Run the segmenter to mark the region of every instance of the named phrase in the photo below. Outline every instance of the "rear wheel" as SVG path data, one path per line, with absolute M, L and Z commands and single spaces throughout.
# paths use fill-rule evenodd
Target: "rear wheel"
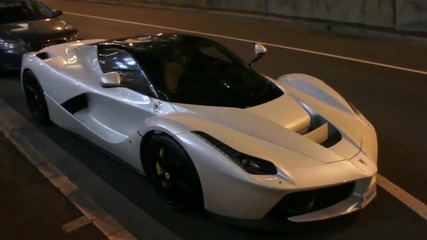
M 203 196 L 200 181 L 195 167 L 192 161 L 184 149 L 180 145 L 180 144 L 170 137 L 166 135 L 156 135 L 149 143 L 143 157 L 145 161 L 144 167 L 148 177 L 161 198 L 174 210 L 186 212 L 200 210 L 203 208 Z
M 27 106 L 29 110 L 32 117 L 38 122 L 44 125 L 51 125 L 48 109 L 44 95 L 44 92 L 42 88 L 37 79 L 32 72 L 26 71 L 23 76 L 23 85 Z

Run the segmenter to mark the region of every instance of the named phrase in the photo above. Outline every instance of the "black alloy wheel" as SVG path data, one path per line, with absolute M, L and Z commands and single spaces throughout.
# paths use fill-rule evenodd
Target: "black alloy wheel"
M 149 178 L 155 189 L 170 208 L 178 211 L 189 212 L 197 211 L 203 209 L 203 196 L 200 181 L 195 167 L 192 161 L 184 149 L 173 139 L 166 135 L 155 135 L 147 147 L 144 155 L 145 163 L 145 170 Z
M 27 106 L 29 110 L 32 117 L 38 122 L 44 125 L 51 125 L 48 109 L 44 95 L 44 92 L 37 79 L 32 72 L 26 71 L 23 76 L 23 85 Z

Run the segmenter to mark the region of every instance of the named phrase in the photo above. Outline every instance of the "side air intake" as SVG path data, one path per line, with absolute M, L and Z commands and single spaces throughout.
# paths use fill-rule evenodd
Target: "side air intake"
M 36 54 L 37 57 L 43 60 L 45 60 L 50 58 L 52 57 L 48 54 L 50 53 L 45 52 L 41 52 L 41 53 Z

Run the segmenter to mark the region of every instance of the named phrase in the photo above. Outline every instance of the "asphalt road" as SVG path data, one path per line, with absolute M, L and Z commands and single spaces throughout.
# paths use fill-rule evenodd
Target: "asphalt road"
M 44 1 L 54 8 L 60 9 L 66 12 L 63 18 L 80 29 L 83 38 L 112 38 L 139 34 L 149 32 L 171 32 L 162 28 L 145 26 L 135 23 L 142 23 L 221 35 L 212 38 L 226 45 L 238 53 L 245 59 L 251 59 L 253 52 L 253 44 L 242 40 L 249 39 L 279 45 L 274 47 L 270 46 L 268 54 L 255 66 L 261 72 L 274 77 L 293 72 L 302 72 L 318 77 L 334 88 L 355 105 L 376 126 L 379 143 L 379 173 L 425 204 L 427 203 L 427 162 L 425 158 L 427 151 L 425 137 L 427 130 L 427 96 L 424 91 L 427 87 L 427 75 L 418 73 L 287 49 L 280 46 L 293 47 L 423 71 L 427 71 L 427 47 L 408 43 L 357 38 L 318 31 L 310 31 L 290 26 L 284 22 L 240 17 L 222 16 L 183 11 L 152 9 L 57 0 Z M 47 128 L 38 126 L 41 131 L 145 212 L 180 238 L 187 239 L 280 239 L 286 236 L 293 239 L 424 239 L 427 234 L 427 225 L 426 221 L 387 192 L 380 188 L 377 197 L 372 204 L 359 214 L 322 222 L 298 225 L 284 232 L 267 233 L 238 228 L 229 225 L 205 215 L 187 216 L 172 212 L 164 207 L 155 196 L 151 196 L 152 190 L 144 179 L 81 141 L 57 128 Z M 0 97 L 24 116 L 28 117 L 17 76 L 11 75 L 1 77 Z M 90 18 L 75 14 L 83 14 L 127 21 L 123 22 Z M 131 231 L 135 236 L 144 237 L 143 229 L 139 232 Z M 239 38 L 233 40 L 221 36 Z

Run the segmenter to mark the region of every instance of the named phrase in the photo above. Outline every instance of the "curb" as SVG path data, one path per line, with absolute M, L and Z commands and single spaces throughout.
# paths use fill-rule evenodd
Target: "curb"
M 102 209 L 76 185 L 69 180 L 63 173 L 41 154 L 37 150 L 37 146 L 34 146 L 27 141 L 14 127 L 10 126 L 3 119 L 0 122 L 0 129 L 5 135 L 29 161 L 48 179 L 55 188 L 59 189 L 64 196 L 74 205 L 79 209 L 86 219 L 96 227 L 109 239 L 136 240 L 126 229 Z
M 24 117 L 4 101 L 0 98 L 0 129 L 5 135 L 30 162 L 60 191 L 66 196 L 68 200 L 76 206 L 84 216 L 83 217 L 70 222 L 70 226 L 65 226 L 72 228 L 74 224 L 92 224 L 100 230 L 108 239 L 121 240 L 148 239 L 169 240 L 180 239 L 168 229 L 137 206 L 84 165 L 46 136 Z

